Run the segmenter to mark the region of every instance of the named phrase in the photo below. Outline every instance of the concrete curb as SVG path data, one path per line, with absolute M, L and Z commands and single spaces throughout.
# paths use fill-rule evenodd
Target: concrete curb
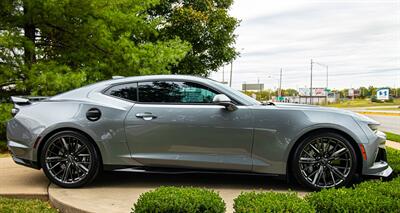
M 386 146 L 397 150 L 400 150 L 400 142 L 395 142 L 387 140 L 386 142 Z
M 49 192 L 49 200 L 50 204 L 61 212 L 64 213 L 93 213 L 78 208 L 63 202 L 57 199 Z M 50 190 L 50 185 L 49 188 Z

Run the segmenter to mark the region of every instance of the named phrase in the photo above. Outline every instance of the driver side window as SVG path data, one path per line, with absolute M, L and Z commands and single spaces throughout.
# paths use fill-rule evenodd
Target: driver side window
M 138 82 L 139 96 L 139 102 L 152 103 L 186 103 L 188 104 L 193 103 L 197 104 L 206 103 L 212 103 L 214 96 L 218 93 L 202 85 L 195 83 L 190 82 L 168 81 L 155 81 L 151 82 Z

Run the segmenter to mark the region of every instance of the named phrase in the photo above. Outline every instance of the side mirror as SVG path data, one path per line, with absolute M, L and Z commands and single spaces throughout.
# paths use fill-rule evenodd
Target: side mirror
M 233 103 L 232 102 L 230 98 L 223 94 L 217 94 L 219 95 L 215 95 L 213 99 L 213 103 L 216 104 L 223 106 L 229 111 L 234 111 L 238 109 L 238 107 Z

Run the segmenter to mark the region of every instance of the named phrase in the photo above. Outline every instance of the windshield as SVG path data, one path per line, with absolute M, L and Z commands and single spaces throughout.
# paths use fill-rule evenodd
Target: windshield
M 253 98 L 245 94 L 240 91 L 234 89 L 225 84 L 219 83 L 221 82 L 213 81 L 215 84 L 219 84 L 217 85 L 224 88 L 224 89 L 229 91 L 229 92 L 234 94 L 240 98 L 243 99 L 248 102 L 252 104 L 250 105 L 261 105 L 261 103 Z

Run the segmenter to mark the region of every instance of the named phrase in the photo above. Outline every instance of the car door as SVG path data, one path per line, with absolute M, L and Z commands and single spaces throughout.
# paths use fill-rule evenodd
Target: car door
M 251 151 L 252 145 L 252 111 L 246 106 L 240 106 L 234 111 L 228 111 L 223 107 L 212 103 L 213 98 L 218 92 L 199 83 L 179 81 L 151 81 L 151 82 L 138 82 L 138 100 L 127 115 L 125 122 L 125 128 L 128 145 L 134 159 L 145 166 L 162 167 L 208 169 L 250 171 L 252 167 Z

